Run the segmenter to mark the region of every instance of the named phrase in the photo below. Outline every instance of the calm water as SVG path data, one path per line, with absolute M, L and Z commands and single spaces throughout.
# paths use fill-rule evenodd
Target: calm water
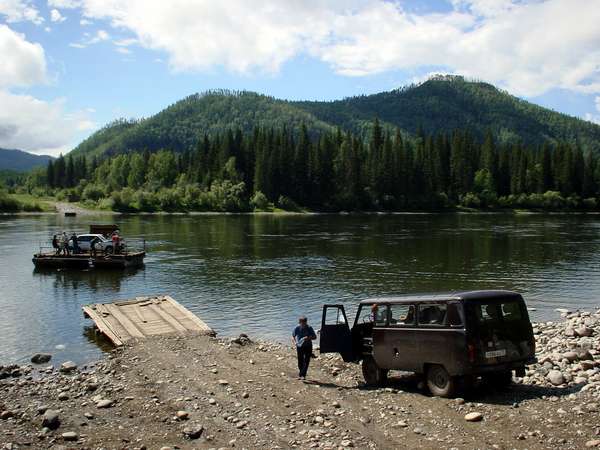
M 50 351 L 58 362 L 69 358 L 81 362 L 97 359 L 102 351 L 92 337 L 90 321 L 82 317 L 81 305 L 129 298 L 145 294 L 168 293 L 206 321 L 223 336 L 242 333 L 280 341 L 286 340 L 299 314 L 304 313 L 317 326 L 323 302 L 344 302 L 353 314 L 355 301 L 370 296 L 474 288 L 508 288 L 523 293 L 536 319 L 555 319 L 554 308 L 600 307 L 600 217 L 580 215 L 403 215 L 238 216 L 216 215 L 114 217 L 126 237 L 146 237 L 149 253 L 145 268 L 126 272 L 68 271 L 35 271 L 30 258 L 42 242 L 49 242 L 51 234 L 61 230 L 86 232 L 90 223 L 111 223 L 111 218 L 40 216 L 14 217 L 0 216 L 0 362 L 26 361 L 34 352 Z

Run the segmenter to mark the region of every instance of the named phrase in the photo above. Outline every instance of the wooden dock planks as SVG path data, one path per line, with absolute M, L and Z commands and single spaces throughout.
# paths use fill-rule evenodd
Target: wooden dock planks
M 169 296 L 153 296 L 149 297 L 138 297 L 134 300 L 120 301 L 111 303 L 86 305 L 82 307 L 85 316 L 93 320 L 97 328 L 116 346 L 120 346 L 129 341 L 158 335 L 175 334 L 185 335 L 190 334 L 206 334 L 211 335 L 215 332 L 204 322 Z

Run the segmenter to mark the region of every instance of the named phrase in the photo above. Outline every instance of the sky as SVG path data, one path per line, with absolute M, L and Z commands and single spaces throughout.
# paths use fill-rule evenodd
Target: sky
M 33 153 L 56 155 L 70 151 L 84 138 L 116 118 L 147 118 L 187 95 L 212 89 L 251 90 L 281 98 L 329 100 L 384 91 L 425 80 L 434 73 L 458 74 L 490 83 L 537 104 L 600 124 L 600 0 L 156 0 L 0 0 L 0 147 L 22 149 Z

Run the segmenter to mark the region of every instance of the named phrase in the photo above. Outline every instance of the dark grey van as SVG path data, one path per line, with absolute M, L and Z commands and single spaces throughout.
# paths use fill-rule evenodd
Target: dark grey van
M 535 362 L 535 342 L 525 302 L 517 292 L 499 291 L 475 291 L 429 295 L 415 295 L 368 299 L 360 302 L 353 326 L 350 330 L 343 305 L 324 305 L 320 335 L 320 353 L 339 352 L 346 362 L 362 362 L 363 375 L 367 384 L 377 385 L 385 382 L 389 370 L 409 371 L 424 375 L 429 389 L 434 396 L 451 397 L 459 384 L 467 384 L 480 375 L 500 387 L 511 382 L 513 369 L 519 377 L 524 375 L 526 365 Z

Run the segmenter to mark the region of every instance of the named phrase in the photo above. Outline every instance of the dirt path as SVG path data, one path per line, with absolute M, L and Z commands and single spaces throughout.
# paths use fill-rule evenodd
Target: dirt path
M 412 376 L 394 377 L 386 388 L 368 389 L 361 386 L 360 366 L 344 363 L 336 357 L 322 356 L 312 362 L 308 382 L 296 380 L 295 354 L 291 348 L 265 343 L 238 343 L 206 337 L 184 338 L 173 337 L 147 340 L 117 352 L 93 367 L 69 374 L 52 373 L 41 376 L 23 376 L 0 381 L 0 409 L 6 417 L 0 421 L 0 448 L 108 448 L 345 448 L 384 449 L 407 448 L 501 448 L 583 448 L 600 434 L 597 392 L 567 388 L 556 388 L 531 385 L 515 385 L 505 392 L 490 392 L 480 387 L 467 401 L 432 398 L 419 388 L 419 380 Z M 42 428 L 42 410 L 58 410 L 61 426 L 54 431 Z M 474 423 L 464 421 L 467 412 L 480 412 L 484 420 Z M 107 409 L 97 407 L 103 399 L 113 402 Z
M 76 203 L 60 202 L 53 202 L 57 213 L 62 215 L 66 212 L 73 212 L 79 215 L 87 215 L 110 214 L 119 214 L 111 211 L 96 210 L 87 209 L 83 207 Z

